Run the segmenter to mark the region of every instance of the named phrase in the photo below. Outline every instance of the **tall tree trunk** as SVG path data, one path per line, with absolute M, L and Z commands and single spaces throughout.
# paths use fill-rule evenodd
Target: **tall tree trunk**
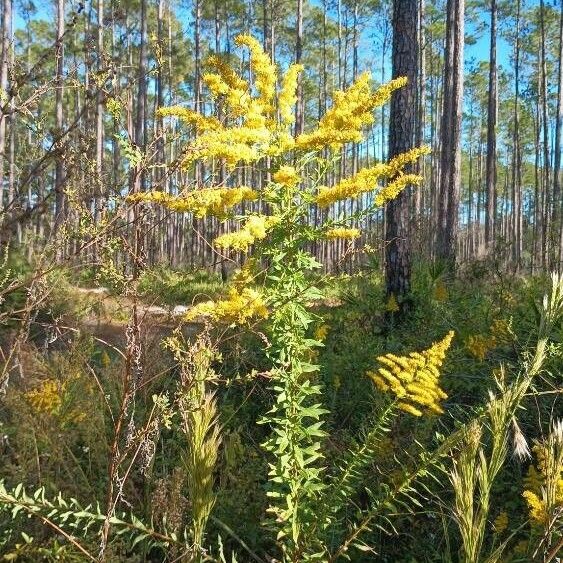
M 388 159 L 412 148 L 415 130 L 418 53 L 417 32 L 418 8 L 418 0 L 393 0 L 393 13 L 392 72 L 393 78 L 406 76 L 409 82 L 405 87 L 395 91 L 391 99 L 389 123 L 389 144 Z M 408 204 L 409 194 L 404 189 L 401 194 L 387 205 L 386 246 L 386 292 L 398 298 L 404 311 L 406 302 L 401 300 L 410 292 L 410 242 L 408 238 Z
M 55 111 L 55 126 L 57 135 L 61 133 L 63 129 L 63 97 L 64 93 L 63 86 L 64 52 L 64 46 L 63 42 L 64 32 L 64 0 L 57 0 L 57 29 L 56 68 L 55 80 L 56 88 Z M 64 218 L 66 211 L 66 199 L 64 191 L 64 167 L 62 155 L 59 155 L 56 160 L 55 171 L 55 229 L 58 229 Z
M 560 5 L 559 44 L 558 73 L 557 117 L 555 131 L 554 161 L 553 182 L 553 206 L 552 217 L 553 243 L 552 247 L 556 249 L 554 253 L 552 268 L 556 269 L 561 268 L 561 246 L 563 246 L 563 241 L 560 234 L 562 232 L 560 223 L 561 218 L 561 131 L 563 124 L 563 0 Z
M 522 242 L 522 226 L 521 213 L 522 209 L 521 200 L 521 170 L 519 120 L 520 56 L 520 22 L 521 0 L 517 0 L 516 26 L 515 33 L 514 60 L 514 95 L 513 118 L 512 173 L 512 224 L 511 228 L 512 232 L 512 259 L 515 270 L 519 270 L 521 266 Z
M 103 125 L 103 96 L 101 87 L 98 87 L 97 95 L 96 114 L 96 174 L 94 208 L 94 219 L 97 224 L 102 205 L 103 165 L 104 130 Z M 102 72 L 104 52 L 104 0 L 98 0 L 97 5 L 97 57 L 98 55 L 97 68 L 98 72 Z
M 487 204 L 486 209 L 485 241 L 488 246 L 494 241 L 495 235 L 496 198 L 497 163 L 496 148 L 497 106 L 498 105 L 497 92 L 497 65 L 496 61 L 497 51 L 496 45 L 497 27 L 497 5 L 496 0 L 491 0 L 490 7 L 490 41 L 489 74 L 488 114 L 487 127 L 486 181 Z
M 9 53 L 11 46 L 11 39 L 10 32 L 12 25 L 12 0 L 4 0 L 3 5 L 1 32 L 2 37 L 0 59 L 0 91 L 7 92 L 7 84 L 9 61 Z M 7 118 L 10 106 L 8 102 L 3 99 L 0 103 L 0 210 L 4 209 L 4 171 Z M 8 196 L 7 205 L 11 203 Z
M 296 32 L 295 55 L 295 61 L 298 65 L 302 63 L 303 45 L 303 0 L 297 0 L 296 12 Z M 304 106 L 303 85 L 302 72 L 298 79 L 296 113 L 295 130 L 295 134 L 298 135 L 302 133 L 304 129 Z
M 447 262 L 451 267 L 455 266 L 457 246 L 461 173 L 461 129 L 463 94 L 464 9 L 464 0 L 447 0 L 447 16 L 443 106 L 441 124 L 442 147 L 440 157 L 440 173 L 437 256 Z

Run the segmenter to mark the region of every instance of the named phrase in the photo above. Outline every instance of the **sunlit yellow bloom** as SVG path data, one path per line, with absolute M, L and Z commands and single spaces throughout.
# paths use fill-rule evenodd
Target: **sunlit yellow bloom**
M 349 142 L 360 142 L 363 138 L 362 129 L 374 123 L 373 110 L 387 102 L 393 91 L 407 84 L 405 78 L 398 78 L 386 84 L 373 93 L 370 84 L 371 78 L 369 73 L 362 73 L 347 90 L 335 92 L 333 96 L 333 105 L 320 120 L 318 128 L 310 133 L 305 133 L 299 136 L 296 141 L 297 147 L 306 150 L 319 150 L 328 146 L 334 150 Z
M 276 65 L 272 63 L 271 59 L 264 51 L 260 42 L 250 35 L 242 34 L 235 37 L 235 43 L 239 46 L 247 46 L 250 52 L 250 59 L 253 72 L 255 76 L 255 85 L 259 95 L 259 100 L 266 113 L 272 113 L 274 109 L 273 102 L 276 91 L 277 73 Z
M 284 76 L 282 82 L 282 87 L 278 97 L 278 106 L 281 120 L 284 125 L 291 125 L 295 120 L 295 116 L 294 107 L 297 101 L 297 97 L 296 93 L 299 75 L 303 70 L 303 65 L 297 64 L 291 64 Z
M 247 260 L 243 266 L 233 274 L 232 281 L 233 286 L 237 288 L 237 289 L 241 289 L 249 285 L 253 281 L 255 276 L 253 271 L 255 267 L 255 261 L 251 258 Z
M 262 240 L 266 237 L 269 230 L 279 222 L 279 218 L 275 216 L 253 215 L 249 215 L 242 229 L 236 232 L 224 234 L 216 238 L 214 242 L 215 246 L 225 249 L 233 249 L 231 250 L 246 252 L 250 246 L 258 240 Z
M 229 292 L 227 299 L 216 301 L 208 301 L 196 305 L 185 314 L 184 320 L 188 322 L 200 317 L 205 317 L 217 322 L 229 324 L 244 324 L 254 319 L 266 318 L 268 315 L 268 310 L 260 293 L 253 289 L 249 288 L 244 288 L 240 291 L 236 288 L 232 288 Z
M 194 127 L 197 132 L 212 131 L 223 128 L 220 122 L 215 116 L 205 116 L 193 110 L 179 106 L 170 106 L 157 109 L 157 115 L 164 117 L 174 117 Z
M 501 319 L 495 319 L 491 325 L 490 330 L 491 334 L 500 342 L 508 342 L 512 341 L 513 337 L 509 321 L 505 319 L 499 318 Z
M 548 512 L 546 508 L 546 503 L 541 499 L 533 491 L 525 490 L 522 495 L 527 502 L 529 511 L 530 519 L 535 522 L 539 524 L 545 524 L 548 522 L 549 516 Z
M 387 354 L 376 359 L 385 367 L 381 367 L 376 371 L 368 371 L 367 375 L 372 379 L 379 390 L 392 393 L 400 400 L 397 404 L 398 408 L 416 416 L 421 416 L 425 411 L 439 414 L 443 412 L 439 402 L 448 397 L 439 386 L 439 371 L 455 332 L 451 331 L 440 341 L 435 343 L 428 349 L 419 353 L 414 351 L 407 356 L 399 356 L 392 354 Z
M 270 133 L 266 127 L 250 127 L 242 126 L 205 132 L 188 145 L 185 156 L 182 162 L 183 167 L 188 168 L 194 161 L 214 158 L 223 159 L 228 167 L 232 168 L 240 162 L 251 163 L 257 160 L 262 156 L 261 147 L 267 147 L 270 137 Z
M 57 414 L 60 409 L 62 404 L 63 390 L 61 383 L 59 381 L 52 379 L 45 379 L 37 389 L 29 391 L 25 394 L 26 398 L 32 406 L 35 411 L 41 413 Z
M 559 450 L 562 445 L 554 446 L 558 439 L 553 440 L 553 433 L 546 441 L 538 443 L 532 448 L 537 459 L 536 466 L 530 465 L 524 481 L 525 488 L 523 495 L 528 505 L 530 519 L 533 523 L 545 526 L 549 523 L 551 517 L 559 510 L 563 510 L 563 453 Z M 552 447 L 548 447 L 550 443 Z
M 273 181 L 280 184 L 290 187 L 294 187 L 298 185 L 301 181 L 301 177 L 293 166 L 281 166 L 272 176 Z
M 198 218 L 210 215 L 221 218 L 225 216 L 228 211 L 243 201 L 254 201 L 257 197 L 257 193 L 249 187 L 243 186 L 232 188 L 206 188 L 189 192 L 185 195 L 174 196 L 161 191 L 155 191 L 132 194 L 127 197 L 127 201 L 134 203 L 138 202 L 155 203 L 173 211 L 181 213 L 191 212 Z
M 325 237 L 328 239 L 345 239 L 350 240 L 358 238 L 361 236 L 361 231 L 356 228 L 345 228 L 334 228 L 330 229 L 325 232 Z
M 401 175 L 384 187 L 379 187 L 378 182 L 385 178 L 391 178 L 401 173 L 406 165 L 414 162 L 429 151 L 428 147 L 420 147 L 411 150 L 390 160 L 387 164 L 383 163 L 376 164 L 372 167 L 363 169 L 353 176 L 345 179 L 331 187 L 321 187 L 316 198 L 317 203 L 324 208 L 335 202 L 350 198 L 354 198 L 364 193 L 378 190 L 375 196 L 375 203 L 380 206 L 397 195 L 406 185 L 420 183 L 421 177 L 409 174 Z
M 375 195 L 374 202 L 376 206 L 381 207 L 385 205 L 388 202 L 396 198 L 404 189 L 410 185 L 417 185 L 421 183 L 423 179 L 422 176 L 414 174 L 405 174 L 398 176 L 394 181 L 390 182 Z

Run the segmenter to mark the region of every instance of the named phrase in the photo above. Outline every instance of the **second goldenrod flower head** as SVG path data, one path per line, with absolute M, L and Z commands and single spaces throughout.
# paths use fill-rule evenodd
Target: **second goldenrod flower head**
M 214 245 L 221 248 L 244 252 L 248 251 L 249 247 L 257 241 L 265 239 L 270 229 L 279 223 L 280 218 L 276 216 L 254 215 L 248 216 L 245 224 L 240 230 L 232 233 L 228 233 L 215 238 Z
M 269 313 L 266 305 L 260 293 L 252 288 L 245 287 L 241 289 L 235 288 L 231 288 L 226 299 L 215 301 L 209 301 L 197 304 L 184 315 L 184 320 L 188 322 L 192 321 L 200 317 L 204 317 L 216 322 L 228 324 L 246 324 L 255 319 L 267 318 Z
M 321 187 L 316 198 L 317 203 L 323 207 L 327 207 L 333 203 L 350 198 L 354 198 L 366 192 L 375 192 L 374 201 L 376 205 L 381 206 L 398 195 L 407 185 L 420 183 L 422 177 L 411 174 L 404 174 L 403 170 L 407 165 L 415 162 L 423 155 L 429 152 L 428 147 L 420 147 L 411 150 L 392 159 L 387 164 L 380 163 L 368 168 L 364 168 L 354 175 L 341 181 L 332 187 Z M 384 188 L 377 185 L 382 179 L 392 179 Z
M 408 356 L 397 356 L 393 354 L 387 354 L 376 358 L 382 366 L 376 371 L 368 371 L 367 374 L 381 391 L 390 392 L 398 399 L 398 408 L 416 416 L 421 416 L 423 411 L 441 414 L 443 410 L 440 405 L 440 401 L 448 397 L 439 386 L 439 370 L 444 360 L 446 352 L 450 345 L 455 332 L 451 331 L 440 341 L 435 343 L 428 349 L 420 353 L 416 352 L 409 353 Z
M 370 74 L 366 72 L 361 74 L 347 90 L 334 92 L 333 105 L 320 120 L 318 128 L 312 132 L 300 135 L 296 140 L 298 147 L 307 150 L 318 150 L 328 147 L 335 150 L 350 142 L 360 142 L 363 138 L 362 129 L 374 123 L 373 110 L 382 105 L 390 98 L 392 92 L 406 84 L 406 78 L 398 78 L 383 86 L 373 94 Z
M 131 194 L 126 199 L 131 202 L 155 203 L 173 211 L 181 213 L 191 212 L 198 218 L 210 215 L 223 219 L 231 209 L 243 201 L 252 201 L 257 199 L 257 193 L 249 187 L 242 186 L 233 188 L 206 188 L 189 192 L 185 195 L 174 196 L 161 191 L 154 191 Z

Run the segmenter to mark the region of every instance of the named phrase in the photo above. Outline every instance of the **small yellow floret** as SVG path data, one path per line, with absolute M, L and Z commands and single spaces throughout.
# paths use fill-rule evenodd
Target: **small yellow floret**
M 333 228 L 325 231 L 325 237 L 330 240 L 331 239 L 341 239 L 352 240 L 361 237 L 361 231 L 356 228 Z
M 272 176 L 273 181 L 280 184 L 290 187 L 294 187 L 298 185 L 301 181 L 301 177 L 293 166 L 281 166 Z

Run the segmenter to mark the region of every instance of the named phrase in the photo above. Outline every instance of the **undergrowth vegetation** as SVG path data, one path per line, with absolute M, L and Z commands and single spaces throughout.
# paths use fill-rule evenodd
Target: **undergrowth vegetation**
M 563 281 L 560 276 L 526 277 L 500 274 L 489 264 L 469 264 L 454 277 L 446 267 L 419 264 L 413 275 L 412 303 L 405 318 L 393 294 L 386 297 L 380 273 L 368 261 L 360 273 L 329 276 L 310 252 L 311 245 L 333 238 L 355 241 L 362 219 L 420 178 L 407 168 L 428 151 L 421 147 L 326 186 L 327 171 L 338 162 L 338 152 L 347 142 L 360 140 L 374 113 L 405 80 L 398 79 L 374 91 L 366 74 L 334 97 L 334 104 L 311 132 L 293 136 L 295 92 L 301 67 L 294 64 L 282 77 L 254 38 L 241 35 L 237 43 L 249 49 L 256 83 L 250 85 L 219 58 L 203 80 L 225 112 L 222 121 L 178 107 L 160 109 L 162 116 L 177 118 L 200 133 L 186 148 L 181 166 L 190 167 L 217 157 L 233 168 L 238 163 L 268 162 L 269 182 L 260 193 L 247 186 L 210 186 L 176 195 L 155 191 L 131 193 L 126 202 L 135 215 L 146 204 L 236 222 L 240 229 L 221 232 L 211 244 L 221 259 L 239 266 L 225 283 L 202 271 L 143 270 L 136 255 L 133 268 L 121 268 L 109 258 L 94 276 L 61 268 L 46 271 L 37 257 L 28 264 L 7 253 L 0 272 L 3 401 L 0 473 L 0 547 L 6 561 L 374 561 L 555 561 L 563 542 L 563 429 L 560 406 L 563 326 Z M 314 210 L 367 195 L 373 203 L 353 216 L 329 218 L 315 230 L 304 220 Z M 178 316 L 155 320 L 148 305 L 190 306 Z M 263 214 L 244 214 L 241 202 L 262 200 Z M 80 279 L 102 289 L 77 288 Z

